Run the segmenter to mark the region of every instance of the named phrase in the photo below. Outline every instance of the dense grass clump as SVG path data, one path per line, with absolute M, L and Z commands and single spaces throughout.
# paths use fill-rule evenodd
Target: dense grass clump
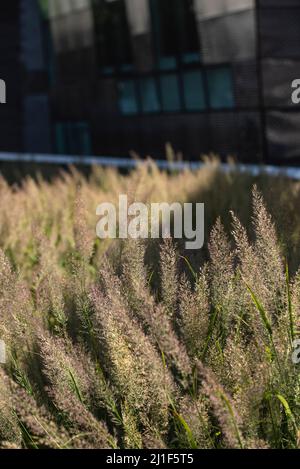
M 300 227 L 300 185 L 283 177 L 253 177 L 235 172 L 222 175 L 216 162 L 198 171 L 167 174 L 149 162 L 125 177 L 112 170 L 95 169 L 88 179 L 73 169 L 48 183 L 40 177 L 27 179 L 19 186 L 9 186 L 3 178 L 0 183 L 0 337 L 7 345 L 7 364 L 0 366 L 0 447 L 9 448 L 296 448 L 300 446 L 300 370 L 292 361 L 293 341 L 299 337 L 300 293 L 300 274 L 297 270 Z M 96 206 L 103 201 L 117 202 L 120 193 L 129 195 L 130 199 L 148 202 L 206 202 L 206 247 L 199 252 L 186 252 L 171 240 L 96 240 Z

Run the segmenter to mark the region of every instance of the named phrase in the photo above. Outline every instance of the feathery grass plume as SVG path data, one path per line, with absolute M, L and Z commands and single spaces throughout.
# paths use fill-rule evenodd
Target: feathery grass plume
M 225 391 L 223 387 L 216 379 L 216 378 L 212 372 L 199 363 L 198 368 L 199 373 L 202 378 L 202 392 L 208 397 L 212 407 L 212 410 L 219 423 L 222 434 L 222 438 L 226 447 L 231 448 L 237 448 L 242 449 L 245 445 L 244 438 L 241 429 L 242 422 L 240 417 L 235 408 L 231 398 Z
M 275 226 L 273 221 L 265 206 L 262 196 L 255 185 L 253 188 L 253 222 L 256 238 L 256 246 L 255 246 L 259 256 L 264 260 L 266 265 L 264 267 L 269 267 L 268 274 L 274 275 L 274 283 L 280 286 L 283 279 L 283 271 L 282 256 L 277 237 Z
M 10 385 L 14 415 L 22 435 L 22 443 L 23 447 L 36 449 L 47 448 L 63 449 L 67 444 L 71 437 L 68 432 L 63 426 L 59 426 L 53 417 L 43 404 L 37 402 L 33 396 L 29 394 L 26 390 L 15 382 L 10 379 Z
M 94 320 L 101 351 L 101 360 L 105 371 L 118 391 L 119 400 L 121 403 L 126 395 L 126 402 L 134 416 L 138 418 L 140 425 L 144 426 L 148 420 L 156 424 L 161 432 L 165 432 L 168 424 L 168 395 L 172 393 L 173 385 L 168 372 L 164 367 L 159 355 L 153 346 L 135 321 L 129 317 L 124 306 L 112 303 L 100 290 L 94 290 L 92 296 L 96 312 Z
M 184 387 L 188 386 L 191 376 L 191 363 L 184 343 L 180 341 L 166 315 L 165 309 L 160 305 L 154 305 L 151 315 L 150 321 L 146 322 L 149 328 L 151 340 L 156 346 L 162 355 L 165 362 L 169 370 L 172 371 L 174 377 L 177 383 Z
M 123 447 L 127 449 L 142 449 L 143 445 L 142 436 L 138 429 L 137 419 L 132 411 L 131 407 L 127 404 L 126 399 L 122 407 L 122 419 L 124 435 L 123 440 Z
M 291 302 L 292 308 L 291 306 L 292 319 L 294 326 L 294 334 L 298 336 L 300 335 L 300 269 L 298 269 L 293 279 L 292 279 L 290 288 Z
M 275 356 L 279 372 L 282 366 L 282 358 L 286 359 L 289 347 L 288 343 L 289 337 L 289 323 L 291 319 L 289 280 L 285 279 L 280 249 L 277 239 L 274 225 L 265 207 L 261 196 L 254 186 L 253 193 L 253 226 L 256 238 L 252 247 L 248 241 L 245 231 L 235 217 L 234 220 L 235 229 L 234 234 L 239 252 L 243 279 L 255 307 L 254 314 L 250 313 L 248 319 L 255 334 L 256 340 L 262 349 L 269 343 L 271 352 Z
M 124 248 L 122 282 L 124 295 L 128 303 L 129 313 L 133 318 L 137 318 L 151 341 L 164 356 L 168 366 L 171 370 L 174 370 L 176 379 L 185 383 L 187 378 L 191 372 L 190 362 L 185 347 L 178 338 L 165 308 L 162 304 L 157 304 L 150 292 L 147 283 L 147 272 L 144 263 L 144 259 L 145 247 L 138 241 L 126 242 L 126 248 Z
M 218 371 L 218 374 L 226 391 L 231 394 L 233 404 L 241 418 L 243 433 L 247 441 L 247 448 L 251 441 L 259 440 L 259 433 L 260 405 L 264 398 L 264 394 L 269 385 L 269 364 L 265 359 L 265 355 L 262 355 L 260 350 L 253 343 L 241 338 L 234 331 L 227 340 L 223 353 L 223 361 Z
M 47 322 L 46 327 L 53 331 L 55 334 L 62 335 L 66 334 L 67 321 L 65 300 L 64 296 L 66 288 L 67 279 L 57 264 L 57 260 L 55 257 L 54 250 L 49 241 L 42 233 L 38 233 L 39 247 L 39 266 L 36 274 L 33 280 L 32 293 L 36 310 L 42 315 L 43 319 Z
M 174 331 L 173 327 L 163 306 L 156 303 L 149 290 L 146 280 L 147 276 L 144 264 L 144 247 L 138 242 L 128 243 L 123 255 L 122 287 L 116 276 L 109 275 L 110 269 L 108 264 L 102 274 L 102 278 L 105 279 L 106 289 L 106 293 L 112 302 L 118 301 L 123 303 L 128 311 L 129 317 L 138 321 L 151 342 L 157 349 L 160 355 L 163 355 L 169 368 L 176 371 L 175 377 L 184 382 L 191 372 L 190 364 L 188 356 L 184 346 L 179 340 Z
M 232 225 L 233 229 L 232 233 L 236 244 L 236 251 L 239 263 L 238 266 L 241 276 L 237 278 L 237 289 L 240 293 L 239 298 L 239 311 L 242 312 L 240 325 L 242 329 L 245 329 L 246 334 L 254 333 L 257 341 L 264 344 L 267 336 L 265 327 L 251 299 L 251 294 L 247 290 L 247 286 L 253 288 L 258 297 L 267 301 L 269 297 L 269 293 L 263 280 L 253 245 L 250 242 L 246 230 L 234 213 L 231 211 L 232 219 Z
M 92 315 L 93 313 L 91 303 L 88 295 L 90 286 L 96 273 L 91 264 L 91 257 L 93 253 L 93 238 L 86 223 L 86 212 L 85 212 L 81 193 L 78 193 L 75 205 L 75 221 L 74 230 L 75 248 L 70 251 L 68 263 L 71 268 L 71 281 L 68 287 L 68 296 L 71 300 L 70 303 L 75 314 L 69 315 L 69 327 L 72 331 L 73 336 L 86 342 L 93 349 L 93 344 Z
M 265 206 L 263 199 L 256 186 L 253 187 L 253 226 L 256 238 L 255 241 L 255 250 L 261 272 L 261 274 L 268 289 L 270 297 L 269 304 L 274 309 L 274 313 L 278 312 L 279 314 L 282 308 L 282 304 L 285 300 L 285 291 L 284 287 L 285 283 L 284 276 L 284 268 L 282 260 L 282 253 L 279 245 L 274 223 L 273 222 Z
M 161 246 L 160 255 L 160 267 L 161 273 L 160 277 L 161 281 L 161 294 L 162 302 L 171 321 L 175 322 L 177 306 L 178 275 L 177 272 L 177 255 L 176 250 L 171 239 L 165 239 Z
M 73 283 L 72 288 L 76 292 L 75 301 L 76 314 L 84 331 L 90 333 L 90 306 L 87 293 L 88 288 L 95 273 L 91 265 L 91 260 L 94 249 L 95 239 L 95 230 L 92 230 L 88 223 L 88 211 L 84 200 L 82 183 L 76 189 L 76 194 L 73 208 L 74 212 L 73 216 L 74 220 L 73 232 L 74 246 L 70 252 L 69 263 L 71 268 Z M 76 328 L 76 320 L 75 325 Z
M 210 304 L 209 289 L 207 275 L 207 266 L 204 266 L 200 271 L 193 289 L 185 276 L 182 276 L 179 288 L 179 312 L 180 316 L 179 321 L 180 330 L 191 360 L 200 358 L 204 350 L 208 336 L 210 319 Z
M 265 207 L 261 196 L 254 186 L 253 193 L 253 227 L 255 234 L 255 242 L 251 245 L 245 229 L 233 213 L 233 235 L 235 239 L 242 277 L 244 282 L 253 292 L 260 301 L 263 306 L 274 320 L 282 309 L 286 299 L 284 272 L 281 255 L 273 222 Z
M 4 250 L 0 249 L 0 287 L 1 297 L 9 287 L 11 283 L 13 280 L 14 274 L 13 274 L 11 265 L 7 257 L 3 251 Z
M 143 448 L 148 449 L 164 449 L 168 448 L 168 444 L 167 443 L 169 435 L 162 434 L 162 432 L 154 425 L 148 420 L 146 423 L 145 428 L 142 434 Z
M 296 443 L 297 433 L 298 427 L 296 421 L 295 415 L 291 408 L 290 403 L 294 407 L 297 384 L 297 378 L 291 358 L 290 339 L 290 333 L 287 321 L 283 327 L 281 324 L 283 317 L 282 315 L 279 322 L 271 325 L 263 307 L 253 293 L 251 292 L 255 304 L 261 316 L 269 337 L 269 344 L 265 344 L 264 351 L 264 359 L 266 363 L 267 384 L 265 388 L 264 395 L 261 401 L 260 411 L 262 414 L 261 423 L 261 427 L 266 439 L 271 442 L 272 447 L 293 447 Z M 256 364 L 256 374 L 258 368 Z
M 48 323 L 48 328 L 54 333 L 62 336 L 66 335 L 66 330 L 68 321 L 65 310 L 66 308 L 64 296 L 65 285 L 65 281 L 55 270 L 47 273 L 49 275 L 44 275 L 39 278 L 37 284 L 34 285 L 37 310 L 41 312 Z
M 145 243 L 141 240 L 127 240 L 123 247 L 122 258 L 122 275 L 124 294 L 128 302 L 130 308 L 142 319 L 144 314 L 143 307 L 145 299 L 150 298 L 150 292 L 147 283 L 147 269 L 144 262 L 145 254 Z
M 83 195 L 81 190 L 79 188 L 76 196 L 74 210 L 75 210 L 74 217 L 74 232 L 75 248 L 79 255 L 81 259 L 85 260 L 88 263 L 90 260 L 93 252 L 95 239 L 95 233 L 89 227 L 87 219 L 87 208 L 85 202 L 84 204 Z
M 7 341 L 9 332 L 9 323 L 11 319 L 7 313 L 7 308 L 9 301 L 9 294 L 13 295 L 14 286 L 16 278 L 12 270 L 11 265 L 8 260 L 3 251 L 0 248 L 0 300 L 1 320 L 0 324 L 1 338 Z
M 180 410 L 177 418 L 179 422 L 177 436 L 179 446 L 183 448 L 194 446 L 201 449 L 208 449 L 214 447 L 214 442 L 211 433 L 211 424 L 208 412 L 209 408 L 207 398 L 203 395 L 200 394 L 196 397 L 184 396 L 180 404 Z
M 18 447 L 20 447 L 22 438 L 21 437 L 21 432 L 19 427 L 18 422 L 14 414 L 13 404 L 12 399 L 13 397 L 9 388 L 9 378 L 1 368 L 0 371 L 0 443 L 6 442 L 7 443 L 14 444 Z
M 9 262 L 3 252 L 0 251 L 0 290 L 2 290 L 0 294 L 0 310 L 1 318 L 0 327 L 1 339 L 5 340 L 9 357 L 13 354 L 18 356 L 19 366 L 29 358 L 34 347 L 35 333 L 36 328 L 40 327 L 42 322 L 41 317 L 34 312 L 32 297 L 28 287 L 26 283 L 20 279 L 20 274 L 13 272 Z
M 109 433 L 104 423 L 97 420 L 93 414 L 94 408 L 94 398 L 91 374 L 92 368 L 89 363 L 89 359 L 79 348 L 67 343 L 62 339 L 44 335 L 39 337 L 39 342 L 42 365 L 42 371 L 48 382 L 48 395 L 57 409 L 62 413 L 69 431 L 86 433 L 88 441 L 92 447 L 106 448 L 115 446 L 114 438 Z
M 234 265 L 233 267 L 234 255 L 231 249 L 231 247 L 220 218 L 218 218 L 211 232 L 209 244 L 210 264 L 209 262 L 210 288 L 214 307 L 224 312 L 224 320 L 227 321 L 226 315 L 230 313 L 231 299 L 233 291 Z
M 235 258 L 234 253 L 231 249 L 230 243 L 220 219 L 218 218 L 210 234 L 209 247 L 208 245 L 210 260 L 207 265 L 209 290 L 207 295 L 210 295 L 209 307 L 210 311 L 209 318 L 209 323 L 206 328 L 207 332 L 205 343 L 201 357 L 200 357 L 203 362 L 207 363 L 218 376 L 223 367 L 223 350 L 226 345 L 226 341 L 239 318 L 240 312 L 240 286 L 237 279 L 234 262 Z

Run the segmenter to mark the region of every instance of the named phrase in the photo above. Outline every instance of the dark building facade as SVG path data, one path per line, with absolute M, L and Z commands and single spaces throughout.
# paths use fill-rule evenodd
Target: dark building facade
M 98 154 L 127 155 L 131 149 L 142 155 L 163 156 L 166 142 L 170 142 L 189 159 L 199 158 L 200 154 L 213 151 L 222 154 L 237 153 L 245 159 L 258 159 L 260 150 L 259 119 L 257 108 L 257 77 L 254 65 L 255 49 L 255 13 L 252 0 L 228 1 L 208 0 L 85 0 L 78 2 L 49 1 L 49 18 L 56 58 L 56 83 L 53 88 L 53 115 L 57 123 L 56 128 L 59 152 L 71 152 L 78 148 L 78 138 L 82 141 L 82 151 Z
M 14 151 L 20 149 L 22 144 L 21 129 L 21 90 L 19 85 L 20 81 L 21 71 L 19 56 L 20 52 L 20 34 L 19 11 L 19 0 L 12 0 L 9 2 L 5 2 L 5 6 L 1 6 L 0 25 L 0 79 L 4 81 L 6 85 L 9 83 L 6 90 L 6 104 L 0 104 L 0 148 L 9 151 Z
M 48 152 L 52 150 L 49 93 L 49 83 L 47 75 L 47 64 L 46 60 L 40 4 L 35 0 L 11 0 L 2 2 L 0 18 L 0 79 L 6 83 L 6 104 L 0 104 L 0 151 L 11 152 Z
M 7 2 L 7 22 L 1 17 L 0 21 L 12 26 L 0 30 L 11 53 L 4 52 L 0 59 L 0 78 L 7 78 L 8 104 L 0 107 L 1 131 L 7 136 L 0 143 L 0 149 L 48 153 L 126 156 L 132 149 L 142 156 L 163 157 L 166 141 L 170 143 L 188 159 L 198 159 L 201 154 L 212 152 L 222 155 L 236 155 L 240 161 L 255 162 L 261 161 L 285 164 L 300 163 L 300 108 L 291 103 L 291 82 L 300 76 L 300 0 L 29 0 Z

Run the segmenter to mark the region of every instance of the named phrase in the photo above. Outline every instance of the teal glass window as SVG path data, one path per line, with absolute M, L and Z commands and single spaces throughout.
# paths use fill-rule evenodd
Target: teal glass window
M 119 82 L 118 86 L 119 96 L 119 104 L 120 110 L 123 115 L 133 115 L 138 113 L 138 108 L 136 92 L 136 88 L 134 80 L 125 80 Z
M 231 71 L 229 67 L 222 67 L 213 69 L 207 71 L 207 77 L 209 96 L 210 107 L 213 109 L 232 108 L 234 107 L 234 96 L 232 76 Z
M 182 60 L 184 64 L 190 64 L 199 63 L 200 61 L 200 53 L 198 52 L 188 52 L 190 53 L 185 53 L 182 58 Z
M 140 78 L 140 92 L 142 107 L 143 112 L 147 113 L 158 112 L 160 111 L 160 107 L 155 79 L 151 77 L 145 78 Z
M 172 56 L 168 56 L 164 57 L 160 57 L 159 60 L 159 66 L 160 70 L 175 70 L 177 66 L 177 62 L 176 57 Z
M 180 99 L 179 88 L 178 78 L 176 74 L 169 74 L 160 76 L 160 85 L 162 104 L 162 110 L 166 112 L 173 112 L 180 111 L 181 107 Z
M 61 122 L 56 124 L 55 129 L 56 147 L 57 153 L 61 154 L 82 155 L 92 155 L 92 148 L 90 132 L 89 125 L 85 122 Z
M 184 88 L 184 92 L 185 106 L 187 110 L 195 111 L 199 110 L 203 110 L 206 108 L 206 104 L 204 88 L 203 73 L 199 70 L 188 71 L 183 73 Z

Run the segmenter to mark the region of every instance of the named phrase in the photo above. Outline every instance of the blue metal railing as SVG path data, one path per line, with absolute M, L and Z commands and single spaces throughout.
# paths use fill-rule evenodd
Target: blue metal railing
M 138 166 L 144 160 L 139 160 L 127 158 L 104 156 L 100 157 L 96 156 L 57 155 L 51 154 L 10 153 L 3 151 L 0 155 L 0 161 L 5 162 L 13 162 L 47 164 L 72 165 L 99 165 L 107 167 L 112 167 L 128 169 L 132 169 Z M 277 176 L 281 175 L 300 180 L 300 167 L 280 167 L 268 165 L 242 164 L 233 165 L 231 164 L 221 163 L 220 167 L 222 171 L 227 172 L 237 171 L 254 175 L 265 174 Z M 208 165 L 209 163 L 198 162 L 194 161 L 170 162 L 166 160 L 154 160 L 155 164 L 161 169 L 180 170 L 188 169 L 195 170 Z

